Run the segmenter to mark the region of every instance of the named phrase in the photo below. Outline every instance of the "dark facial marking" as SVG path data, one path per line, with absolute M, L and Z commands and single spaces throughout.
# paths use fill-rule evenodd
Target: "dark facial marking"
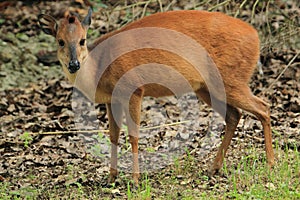
M 74 16 L 70 16 L 68 20 L 70 24 L 74 23 L 75 21 L 75 17 Z
M 69 64 L 68 69 L 70 73 L 75 73 L 78 69 L 79 71 L 80 65 L 80 63 L 77 58 L 76 48 L 76 44 L 70 44 L 69 46 L 70 60 Z

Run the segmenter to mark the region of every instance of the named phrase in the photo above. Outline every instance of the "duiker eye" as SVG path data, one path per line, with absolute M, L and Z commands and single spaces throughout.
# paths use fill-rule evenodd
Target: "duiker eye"
M 58 43 L 60 47 L 64 47 L 65 43 L 61 38 L 59 41 L 58 39 Z
M 81 39 L 79 43 L 81 46 L 84 46 L 85 42 L 85 39 Z

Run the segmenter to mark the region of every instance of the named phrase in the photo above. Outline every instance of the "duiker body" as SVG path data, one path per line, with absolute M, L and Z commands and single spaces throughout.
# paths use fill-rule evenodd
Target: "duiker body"
M 44 32 L 54 36 L 58 44 L 58 56 L 67 78 L 92 100 L 98 103 L 106 103 L 109 122 L 110 139 L 112 144 L 111 155 L 110 182 L 114 181 L 117 174 L 117 150 L 120 128 L 124 111 L 125 113 L 133 156 L 133 180 L 138 184 L 139 173 L 138 154 L 138 136 L 142 97 L 147 96 L 160 97 L 184 92 L 185 82 L 176 82 L 182 76 L 198 97 L 211 106 L 225 118 L 226 128 L 224 138 L 211 167 L 211 175 L 222 167 L 223 160 L 241 116 L 241 109 L 249 112 L 256 116 L 262 123 L 264 134 L 267 160 L 270 167 L 274 162 L 274 155 L 272 145 L 269 108 L 265 102 L 252 94 L 248 86 L 248 82 L 256 66 L 259 56 L 259 39 L 256 30 L 246 23 L 238 19 L 233 18 L 221 13 L 201 11 L 174 11 L 154 14 L 132 23 L 114 32 L 102 36 L 88 47 L 86 43 L 87 30 L 91 22 L 91 9 L 88 14 L 81 22 L 74 16 L 69 16 L 58 21 L 48 15 L 39 15 L 39 22 Z M 201 47 L 196 51 L 187 44 L 185 37 L 196 43 Z M 119 89 L 117 97 L 113 98 L 114 89 L 120 80 Z M 87 59 L 97 60 L 93 63 L 86 64 Z M 119 51 L 124 47 L 128 47 L 131 51 Z M 136 37 L 134 31 L 140 31 L 140 37 Z M 146 34 L 156 29 L 158 33 Z M 131 92 L 122 92 L 131 87 Z M 144 66 L 139 70 L 133 71 L 137 67 Z M 111 56 L 117 50 L 117 56 Z M 157 38 L 151 41 L 152 36 Z M 117 37 L 123 34 L 125 37 Z M 176 54 L 177 50 L 182 53 Z M 166 85 L 174 88 L 169 89 Z M 224 94 L 222 98 L 222 87 Z M 162 38 L 158 38 L 160 33 Z M 125 96 L 130 93 L 130 97 Z M 127 74 L 126 78 L 122 77 Z M 219 83 L 216 79 L 220 79 Z

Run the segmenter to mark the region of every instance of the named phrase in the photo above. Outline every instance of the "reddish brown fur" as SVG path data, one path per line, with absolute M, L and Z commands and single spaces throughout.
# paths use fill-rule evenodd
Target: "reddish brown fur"
M 93 50 L 100 43 L 116 34 L 129 30 L 137 28 L 150 27 L 159 27 L 174 30 L 182 33 L 192 38 L 201 44 L 206 50 L 217 66 L 223 79 L 227 98 L 227 115 L 223 116 L 226 122 L 226 132 L 223 140 L 211 169 L 212 174 L 221 168 L 223 160 L 241 115 L 240 109 L 245 110 L 255 115 L 262 123 L 264 130 L 265 141 L 268 164 L 272 166 L 274 162 L 274 156 L 272 146 L 270 123 L 269 108 L 267 104 L 257 97 L 253 96 L 247 84 L 256 66 L 259 56 L 259 39 L 256 30 L 246 23 L 238 19 L 233 18 L 220 13 L 216 13 L 201 11 L 173 11 L 171 12 L 159 13 L 144 18 L 128 25 L 117 31 L 102 36 L 91 45 L 89 50 Z M 126 54 L 115 60 L 105 72 L 98 85 L 97 90 L 96 103 L 107 103 L 109 123 L 110 123 L 110 136 L 112 144 L 111 171 L 110 177 L 112 182 L 117 174 L 117 148 L 120 128 L 116 125 L 122 120 L 122 104 L 118 104 L 120 112 L 112 117 L 111 104 L 111 95 L 115 85 L 122 75 L 134 67 L 141 64 L 152 63 L 162 63 L 171 66 L 177 71 L 184 75 L 186 79 L 190 82 L 197 96 L 211 106 L 211 101 L 210 94 L 203 79 L 188 62 L 177 55 L 166 51 L 155 49 L 140 49 Z M 130 115 L 136 123 L 128 124 L 130 139 L 132 145 L 133 159 L 133 180 L 138 184 L 139 171 L 137 155 L 138 153 L 138 137 L 141 101 L 143 96 L 152 96 L 159 97 L 173 94 L 169 90 L 156 84 L 150 84 L 139 88 L 132 96 L 130 100 L 129 113 L 125 111 L 126 119 Z M 58 27 L 56 38 L 64 38 L 68 43 L 72 37 L 78 42 L 83 37 L 85 37 L 87 29 L 83 27 L 76 20 L 76 31 L 73 33 L 69 33 L 70 26 L 63 19 Z M 67 51 L 59 50 L 58 55 L 69 80 L 73 83 L 77 74 L 70 74 L 66 68 L 68 55 Z M 82 63 L 87 54 L 87 50 L 83 49 L 77 49 L 80 61 Z M 140 82 L 134 76 L 131 83 Z M 167 73 L 165 76 L 161 75 L 161 78 L 169 79 Z M 219 101 L 218 97 L 211 97 Z M 220 108 L 217 107 L 216 110 L 220 112 Z M 99 69 L 94 69 L 94 73 L 98 70 Z M 125 41 L 129 43 L 135 41 Z

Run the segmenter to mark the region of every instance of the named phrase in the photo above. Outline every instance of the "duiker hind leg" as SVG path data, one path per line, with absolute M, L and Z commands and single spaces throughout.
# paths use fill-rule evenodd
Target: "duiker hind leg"
M 230 144 L 235 131 L 238 124 L 241 116 L 241 112 L 235 107 L 232 106 L 228 104 L 226 104 L 226 115 L 224 112 L 222 107 L 225 104 L 215 99 L 213 99 L 216 104 L 214 104 L 214 109 L 221 114 L 224 119 L 225 119 L 226 125 L 224 138 L 218 150 L 217 154 L 213 163 L 210 169 L 209 170 L 210 175 L 212 175 L 216 173 L 222 166 L 224 157 L 225 157 L 226 152 Z M 200 90 L 196 91 L 197 96 L 209 105 L 212 106 L 211 99 L 209 92 L 205 90 Z
M 274 164 L 274 153 L 272 145 L 272 138 L 270 120 L 270 114 L 269 105 L 265 102 L 259 98 L 253 95 L 248 86 L 243 86 L 245 87 L 239 87 L 240 91 L 235 93 L 235 95 L 233 95 L 229 94 L 230 103 L 244 110 L 253 114 L 254 115 L 261 121 L 263 128 L 265 143 L 266 155 L 268 164 L 271 168 Z

